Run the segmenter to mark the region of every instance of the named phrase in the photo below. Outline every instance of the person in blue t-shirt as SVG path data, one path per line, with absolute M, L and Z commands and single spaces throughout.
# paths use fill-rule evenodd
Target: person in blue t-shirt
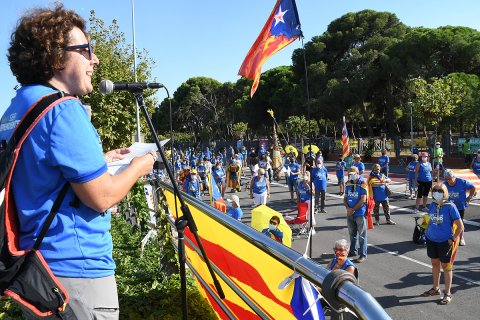
M 347 258 L 350 247 L 346 239 L 336 240 L 333 250 L 335 255 L 334 258 L 329 261 L 326 266 L 327 269 L 332 271 L 340 269 L 340 270 L 344 270 L 355 275 L 359 273 L 356 270 L 356 266 Z
M 367 190 L 368 190 L 367 184 L 363 177 L 359 173 L 357 167 L 353 166 L 348 171 L 348 181 L 345 190 L 344 203 L 347 213 L 347 222 L 351 246 L 348 256 L 355 256 L 359 253 L 359 257 L 356 261 L 357 263 L 361 263 L 365 261 L 367 257 L 367 228 L 365 216 L 366 214 Z
M 338 181 L 338 185 L 340 189 L 339 194 L 340 196 L 344 195 L 345 189 L 345 181 L 344 179 L 346 166 L 346 162 L 342 160 L 341 156 L 335 166 L 337 181 Z
M 378 164 L 380 165 L 381 170 L 380 172 L 386 176 L 388 177 L 389 175 L 389 158 L 387 155 L 387 151 L 388 150 L 384 149 L 381 151 L 382 155 L 378 160 Z
M 224 196 L 225 191 L 226 187 L 226 173 L 223 167 L 222 168 L 222 163 L 221 161 L 217 161 L 212 169 L 212 175 L 216 183 L 223 198 Z
M 233 195 L 232 194 L 231 199 L 226 199 L 229 204 L 227 208 L 227 215 L 228 215 L 237 220 L 240 221 L 243 215 L 243 212 L 240 206 L 239 198 L 237 195 Z
M 361 161 L 361 157 L 359 154 L 355 154 L 354 157 L 354 161 L 352 164 L 352 166 L 357 168 L 358 170 L 359 175 L 362 176 L 365 170 L 365 166 L 363 162 Z
M 186 180 L 184 187 L 184 189 L 187 193 L 188 194 L 194 197 L 199 199 L 200 197 L 201 192 L 203 189 L 203 187 L 197 176 L 197 172 L 195 169 L 191 169 L 190 172 L 190 179 Z
M 477 152 L 477 154 L 474 158 L 472 162 L 470 167 L 476 175 L 480 177 L 480 148 Z
M 426 232 L 427 254 L 431 260 L 432 266 L 433 287 L 422 295 L 426 297 L 440 295 L 440 266 L 444 270 L 444 276 L 445 290 L 443 291 L 444 295 L 439 304 L 446 305 L 452 300 L 451 289 L 453 275 L 451 258 L 454 251 L 453 247 L 455 242 L 464 229 L 464 226 L 459 213 L 455 205 L 447 200 L 449 196 L 447 187 L 443 184 L 433 186 L 432 191 L 434 201 L 429 205 L 428 212 L 430 218 L 428 227 Z M 454 233 L 453 231 L 453 225 L 457 225 Z
M 373 211 L 375 219 L 375 225 L 380 225 L 379 220 L 379 207 L 381 203 L 386 219 L 388 225 L 395 225 L 396 223 L 392 220 L 390 216 L 389 201 L 387 190 L 388 185 L 391 181 L 388 177 L 381 173 L 381 168 L 379 164 L 374 164 L 367 183 L 371 186 L 373 194 L 375 205 Z
M 421 157 L 421 162 L 418 163 L 415 169 L 415 179 L 417 182 L 418 190 L 415 209 L 413 213 L 417 213 L 419 208 L 420 202 L 423 201 L 423 205 L 424 211 L 427 211 L 427 202 L 429 193 L 432 186 L 432 166 L 428 160 L 429 154 L 426 152 L 422 152 Z
M 328 172 L 324 166 L 322 160 L 317 160 L 316 166 L 312 171 L 312 175 L 315 188 L 315 205 L 316 203 L 315 209 L 318 213 L 318 209 L 319 197 L 320 199 L 320 213 L 326 213 L 325 208 L 325 195 L 327 186 Z
M 409 162 L 406 168 L 406 170 L 408 173 L 407 180 L 408 178 L 409 198 L 410 199 L 414 199 L 416 198 L 417 188 L 417 182 L 415 178 L 415 170 L 418 164 L 419 164 L 418 159 L 418 155 L 416 154 L 412 154 L 411 159 L 412 157 L 412 161 Z
M 203 191 L 207 190 L 207 169 L 205 165 L 204 160 L 200 160 L 200 162 L 197 168 L 198 175 L 200 179 L 200 181 L 202 185 Z M 204 158 L 205 160 L 205 157 Z
M 294 193 L 295 191 L 295 195 L 298 191 L 298 178 L 301 172 L 301 168 L 299 164 L 297 163 L 296 162 L 294 157 L 290 157 L 288 160 L 287 168 L 287 172 L 289 172 L 287 182 L 289 189 L 291 197 L 291 202 L 295 204 L 298 200 L 298 196 L 295 202 L 294 198 Z
M 447 188 L 449 195 L 448 200 L 452 201 L 456 206 L 459 212 L 461 218 L 463 223 L 465 210 L 469 203 L 476 193 L 476 188 L 472 183 L 467 180 L 460 178 L 456 177 L 452 170 L 446 169 L 444 175 L 446 180 L 444 183 Z M 466 243 L 464 238 L 464 234 L 462 231 L 461 235 L 461 239 L 459 245 L 463 247 Z M 467 198 L 467 196 L 467 190 L 469 194 Z
M 28 109 L 44 96 L 62 92 L 68 97 L 58 101 L 37 123 L 21 147 L 12 177 L 11 191 L 13 195 L 18 221 L 18 245 L 20 250 L 31 250 L 60 191 L 67 183 L 68 189 L 56 215 L 40 246 L 40 251 L 53 274 L 70 295 L 69 304 L 78 319 L 107 318 L 104 311 L 97 310 L 97 306 L 108 309 L 108 319 L 118 319 L 119 309 L 115 277 L 115 264 L 112 257 L 111 214 L 108 209 L 123 199 L 138 178 L 151 172 L 157 156 L 155 151 L 134 159 L 124 170 L 112 176 L 107 170 L 107 162 L 123 159 L 130 149 L 118 149 L 103 153 L 101 140 L 90 120 L 86 109 L 79 99 L 67 96 L 83 96 L 93 92 L 92 77 L 99 61 L 90 44 L 85 20 L 73 11 L 64 9 L 60 3 L 53 8 L 38 8 L 21 17 L 11 37 L 8 58 L 12 72 L 21 85 L 1 119 L 0 140 L 9 141 L 16 126 Z

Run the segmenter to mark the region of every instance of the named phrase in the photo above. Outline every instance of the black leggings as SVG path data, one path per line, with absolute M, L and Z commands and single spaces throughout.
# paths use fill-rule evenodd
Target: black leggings
M 428 197 L 430 190 L 432 186 L 432 181 L 425 182 L 419 181 L 418 182 L 418 188 L 417 197 L 419 198 L 424 197 Z

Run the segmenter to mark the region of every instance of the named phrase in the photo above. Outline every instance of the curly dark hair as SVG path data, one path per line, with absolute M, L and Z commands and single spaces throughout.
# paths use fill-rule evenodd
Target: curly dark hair
M 68 44 L 70 31 L 76 26 L 86 34 L 86 21 L 73 11 L 64 9 L 62 4 L 57 3 L 53 9 L 45 8 L 37 8 L 29 10 L 23 17 L 19 19 L 16 29 L 11 36 L 10 46 L 7 57 L 9 61 L 11 70 L 16 77 L 18 82 L 22 85 L 47 83 L 54 75 L 54 70 L 60 70 L 64 68 L 65 58 L 65 49 Z

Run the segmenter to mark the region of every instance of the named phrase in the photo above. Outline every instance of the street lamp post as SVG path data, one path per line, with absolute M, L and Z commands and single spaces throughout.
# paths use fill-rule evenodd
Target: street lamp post
M 410 133 L 411 143 L 410 141 L 411 149 L 412 154 L 413 152 L 413 103 L 411 102 L 409 102 L 410 110 Z

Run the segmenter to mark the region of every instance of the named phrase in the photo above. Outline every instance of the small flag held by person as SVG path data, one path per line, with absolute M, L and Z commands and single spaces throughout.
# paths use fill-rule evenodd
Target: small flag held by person
M 343 160 L 347 157 L 350 152 L 349 141 L 348 131 L 346 125 L 345 117 L 343 117 L 343 121 L 342 138 L 342 160 Z
M 247 78 L 254 80 L 250 93 L 252 97 L 258 87 L 262 66 L 266 60 L 267 60 L 277 52 L 295 40 L 302 35 L 298 14 L 294 0 L 278 0 L 261 32 L 253 45 L 250 49 L 239 70 L 238 74 Z

